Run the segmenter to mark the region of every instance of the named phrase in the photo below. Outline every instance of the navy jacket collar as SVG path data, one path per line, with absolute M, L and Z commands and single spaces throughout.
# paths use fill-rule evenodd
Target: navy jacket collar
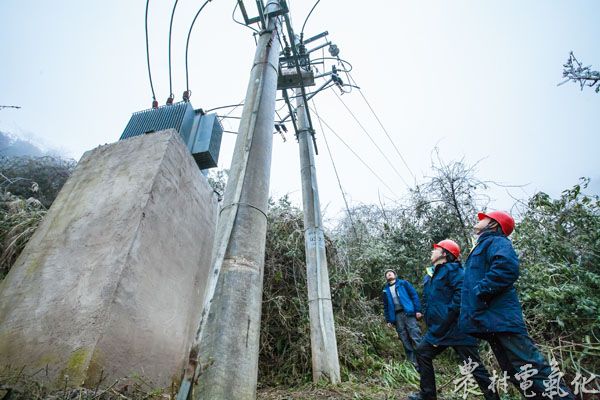
M 449 263 L 447 262 L 444 263 L 435 265 L 434 274 L 434 275 L 442 269 Z
M 435 266 L 434 275 L 443 269 L 443 268 L 447 266 L 460 265 L 460 263 L 455 261 L 456 262 L 446 262 Z
M 496 236 L 504 236 L 502 235 L 504 234 L 499 231 L 486 231 L 479 235 L 477 242 L 478 244 L 482 242 L 485 239 L 489 237 Z

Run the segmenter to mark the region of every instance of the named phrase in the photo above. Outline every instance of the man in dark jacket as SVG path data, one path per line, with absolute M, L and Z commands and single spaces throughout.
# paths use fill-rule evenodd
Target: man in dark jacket
M 456 242 L 447 239 L 433 245 L 431 260 L 433 267 L 432 275 L 426 274 L 424 281 L 423 303 L 424 316 L 428 329 L 417 349 L 417 358 L 420 376 L 420 392 L 408 397 L 412 400 L 436 400 L 437 396 L 433 360 L 448 347 L 452 347 L 457 354 L 466 363 L 478 363 L 472 374 L 484 395 L 485 400 L 500 400 L 499 395 L 490 390 L 491 379 L 480 358 L 477 347 L 478 343 L 475 338 L 459 331 L 458 324 L 463 276 L 463 268 L 458 260 L 460 256 L 460 248 Z
M 474 228 L 478 238 L 476 245 L 467 258 L 462 293 L 459 326 L 464 332 L 488 341 L 502 370 L 506 371 L 511 380 L 526 398 L 538 400 L 559 399 L 572 399 L 576 398 L 561 381 L 560 387 L 553 389 L 560 394 L 554 396 L 548 389 L 549 376 L 552 372 L 550 366 L 530 338 L 523 319 L 521 307 L 514 284 L 519 275 L 519 260 L 508 237 L 512 232 L 515 225 L 513 218 L 506 212 L 495 211 L 488 213 L 478 213 L 479 221 Z
M 409 282 L 397 278 L 396 271 L 389 269 L 384 272 L 387 283 L 383 288 L 382 295 L 385 319 L 390 327 L 395 326 L 398 335 L 403 344 L 407 358 L 417 367 L 415 349 L 421 339 L 421 332 L 416 320 L 422 318 L 418 295 L 414 288 Z

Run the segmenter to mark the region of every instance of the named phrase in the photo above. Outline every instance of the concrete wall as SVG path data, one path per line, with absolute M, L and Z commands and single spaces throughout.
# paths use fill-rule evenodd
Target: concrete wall
M 95 385 L 101 374 L 108 380 L 135 374 L 147 377 L 156 386 L 169 385 L 172 378 L 178 378 L 183 367 L 198 323 L 206 279 L 210 264 L 218 200 L 176 132 L 170 130 L 133 138 L 97 148 L 84 154 L 72 176 L 64 186 L 45 218 L 10 272 L 0 286 L 0 365 L 25 366 L 27 371 L 34 371 L 48 365 L 49 383 L 63 385 L 66 378 L 71 385 Z

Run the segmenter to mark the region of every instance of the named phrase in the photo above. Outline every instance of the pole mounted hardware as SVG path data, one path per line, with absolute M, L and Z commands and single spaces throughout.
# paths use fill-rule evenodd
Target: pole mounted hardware
M 241 11 L 245 24 L 249 26 L 258 23 L 264 31 L 267 26 L 267 19 L 285 14 L 289 12 L 289 8 L 285 0 L 267 0 L 267 4 L 265 5 L 262 0 L 255 0 L 258 15 L 253 17 L 249 17 L 248 13 L 243 0 L 236 0 Z

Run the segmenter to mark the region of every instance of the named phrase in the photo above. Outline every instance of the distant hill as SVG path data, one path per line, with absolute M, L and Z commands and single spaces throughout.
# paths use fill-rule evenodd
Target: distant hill
M 0 156 L 32 156 L 37 157 L 45 155 L 44 151 L 32 143 L 14 136 L 8 133 L 0 131 Z

